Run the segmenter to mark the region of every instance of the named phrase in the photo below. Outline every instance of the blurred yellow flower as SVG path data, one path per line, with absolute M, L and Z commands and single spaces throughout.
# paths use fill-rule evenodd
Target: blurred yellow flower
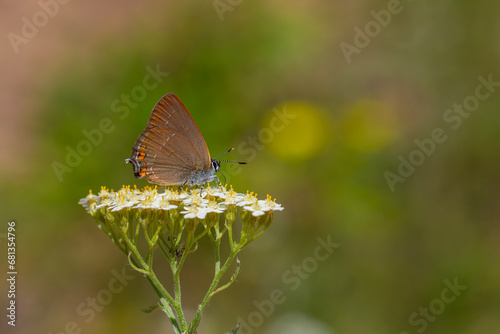
M 320 108 L 310 104 L 298 102 L 291 102 L 277 107 L 276 109 L 285 111 L 291 118 L 287 124 L 275 129 L 274 134 L 274 138 L 268 143 L 268 148 L 271 153 L 282 160 L 291 162 L 311 159 L 325 149 L 332 131 L 331 126 L 331 121 L 326 113 Z M 263 127 L 267 126 L 271 123 L 275 113 L 271 112 L 263 119 Z
M 341 123 L 341 135 L 342 133 L 341 143 L 348 148 L 365 153 L 369 153 L 379 151 L 391 143 L 398 137 L 399 133 L 397 124 L 394 113 L 392 111 L 390 106 L 379 101 L 371 100 L 360 100 L 349 107 Z

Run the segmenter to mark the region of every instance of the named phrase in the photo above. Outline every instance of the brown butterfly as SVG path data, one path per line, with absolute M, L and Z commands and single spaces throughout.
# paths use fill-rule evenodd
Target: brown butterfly
M 159 100 L 152 111 L 146 128 L 138 138 L 132 150 L 132 156 L 124 161 L 133 163 L 134 175 L 138 178 L 145 178 L 151 183 L 162 185 L 190 185 L 200 185 L 219 179 L 215 173 L 219 170 L 221 161 L 243 164 L 247 163 L 222 160 L 210 157 L 209 150 L 201 133 L 185 105 L 172 93 L 168 93 Z M 233 148 L 221 154 L 232 152 Z

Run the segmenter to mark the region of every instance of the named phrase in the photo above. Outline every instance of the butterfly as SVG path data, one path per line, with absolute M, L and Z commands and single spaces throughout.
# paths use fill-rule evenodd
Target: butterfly
M 221 161 L 242 164 L 247 162 L 237 162 L 225 160 L 216 160 L 218 156 L 231 152 L 233 148 L 211 159 L 205 140 L 191 115 L 185 106 L 175 94 L 169 92 L 158 101 L 152 111 L 145 129 L 138 138 L 133 146 L 131 158 L 126 159 L 125 163 L 132 163 L 134 175 L 138 178 L 145 178 L 148 182 L 160 185 L 170 185 L 187 186 L 201 185 L 219 179 L 215 173 L 219 171 Z

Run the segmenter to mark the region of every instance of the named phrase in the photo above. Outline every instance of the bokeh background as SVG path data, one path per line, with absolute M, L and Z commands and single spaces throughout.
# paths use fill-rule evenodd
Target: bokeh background
M 394 1 L 155 1 L 5 1 L 0 4 L 2 41 L 1 56 L 0 193 L 2 269 L 5 273 L 7 220 L 17 221 L 17 327 L 9 327 L 4 314 L 0 326 L 1 333 L 172 333 L 163 313 L 144 314 L 140 311 L 156 301 L 149 285 L 128 267 L 126 259 L 77 203 L 89 191 L 105 186 L 117 189 L 123 184 L 146 185 L 133 177 L 131 166 L 124 163 L 155 102 L 167 92 L 175 92 L 191 111 L 213 155 L 237 146 L 227 159 L 248 160 L 250 164 L 235 172 L 226 164 L 223 170 L 236 191 L 256 191 L 261 198 L 270 193 L 285 207 L 266 234 L 241 253 L 242 270 L 237 283 L 211 301 L 198 333 L 224 333 L 242 319 L 249 324 L 246 333 L 500 333 L 500 143 L 499 88 L 497 84 L 475 110 L 451 123 L 442 118 L 453 105 L 473 100 L 480 76 L 500 81 L 499 3 L 488 1 L 403 1 L 395 8 Z M 185 306 L 193 312 L 212 274 L 212 251 L 205 243 L 187 263 L 183 274 Z M 385 173 L 398 174 L 398 166 L 418 148 L 414 141 L 429 138 L 438 127 L 447 135 L 410 175 L 390 188 Z M 86 138 L 82 131 L 96 129 L 104 118 L 110 120 L 114 128 L 73 167 L 57 177 L 53 163 L 66 164 L 66 154 Z M 107 287 L 115 272 L 125 268 L 134 278 L 90 319 L 79 314 L 76 309 Z M 294 291 L 283 275 L 313 258 L 318 239 L 329 237 L 341 246 L 300 280 Z M 113 102 L 143 85 L 148 67 L 168 73 L 156 87 L 132 102 L 126 115 L 116 111 Z M 274 289 L 283 291 L 287 299 L 259 319 L 257 304 L 269 299 Z M 464 287 L 452 302 L 443 302 L 442 292 L 455 281 Z M 5 278 L 1 283 L 2 308 L 7 305 Z M 271 120 L 277 114 L 290 116 L 281 123 Z M 381 14 L 396 8 L 399 12 L 388 17 Z M 345 45 L 358 48 L 346 56 Z M 385 22 L 377 25 L 372 10 Z M 35 29 L 24 26 L 35 21 Z

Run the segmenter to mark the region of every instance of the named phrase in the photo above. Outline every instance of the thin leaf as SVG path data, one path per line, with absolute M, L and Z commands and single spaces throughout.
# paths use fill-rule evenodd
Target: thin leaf
M 234 328 L 225 334 L 236 334 L 239 329 L 240 329 L 241 325 L 241 324 L 242 323 L 238 322 L 235 328 Z
M 240 269 L 240 262 L 238 258 L 236 259 L 237 263 L 237 267 L 235 271 L 231 277 L 228 283 L 218 288 L 213 292 L 211 293 L 210 298 L 217 293 L 218 293 L 229 287 L 235 280 L 239 273 Z

